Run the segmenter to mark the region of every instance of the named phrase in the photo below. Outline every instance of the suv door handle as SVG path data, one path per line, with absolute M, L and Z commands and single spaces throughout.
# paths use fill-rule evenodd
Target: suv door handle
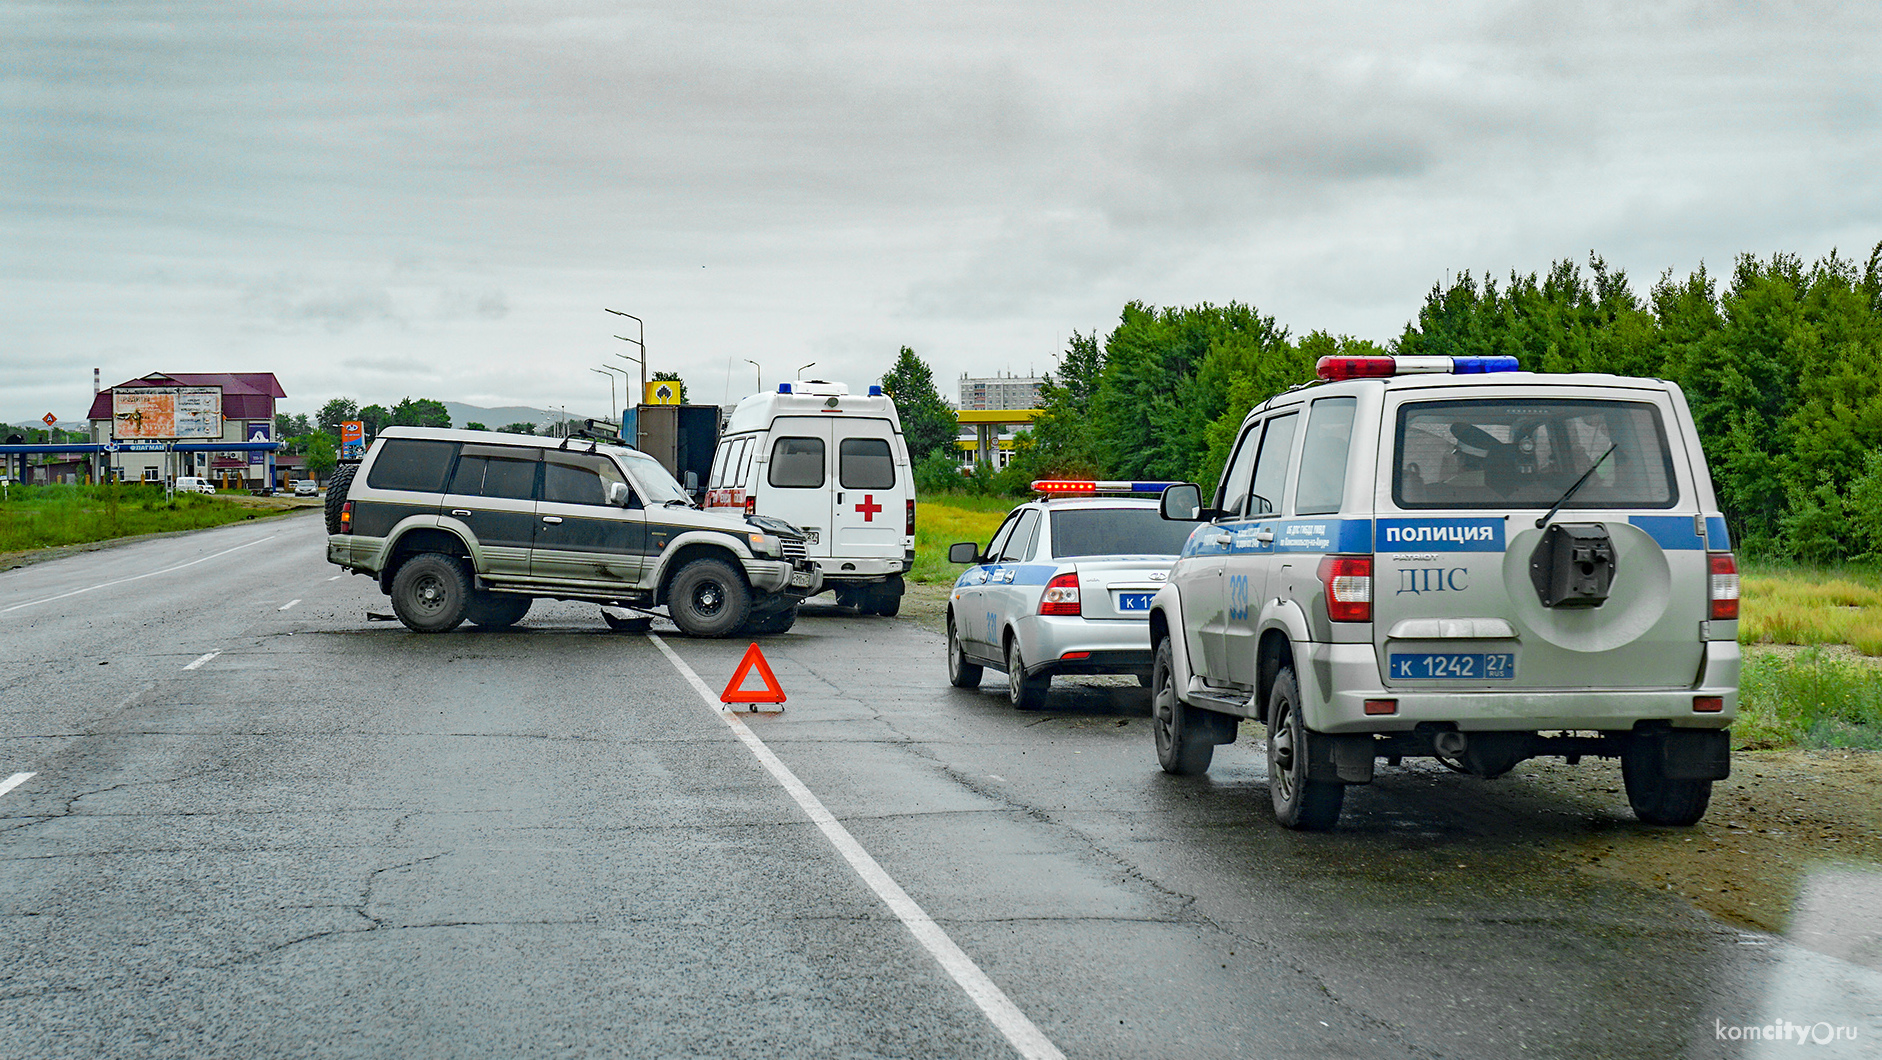
M 563 519 L 557 516 L 546 516 L 541 520 L 547 524 L 558 525 L 562 523 Z
M 1209 535 L 1204 541 L 1210 545 L 1224 545 L 1229 544 L 1232 540 L 1232 535 L 1226 533 Z
M 1255 536 L 1257 541 L 1261 543 L 1268 543 L 1272 542 L 1274 535 L 1272 530 L 1264 528 L 1257 531 Z
M 472 515 L 471 511 L 463 509 L 454 509 L 449 513 L 453 516 L 462 517 L 468 517 Z

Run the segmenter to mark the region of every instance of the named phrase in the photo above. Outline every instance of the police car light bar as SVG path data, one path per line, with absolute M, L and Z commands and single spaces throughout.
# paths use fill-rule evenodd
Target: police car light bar
M 1160 494 L 1164 489 L 1177 483 L 1162 481 L 1074 480 L 1035 480 L 1031 486 L 1035 492 L 1047 495 L 1072 495 L 1152 493 Z
M 1318 378 L 1334 381 L 1361 378 L 1388 378 L 1399 375 L 1440 373 L 1447 374 L 1476 374 L 1519 371 L 1518 359 L 1512 356 L 1457 357 L 1432 356 L 1322 356 L 1316 364 Z

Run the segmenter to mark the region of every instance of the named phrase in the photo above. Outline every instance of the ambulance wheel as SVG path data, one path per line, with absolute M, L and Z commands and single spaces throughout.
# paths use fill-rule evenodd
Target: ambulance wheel
M 985 667 L 967 660 L 957 632 L 953 616 L 950 610 L 947 622 L 947 658 L 949 682 L 953 687 L 968 689 L 979 688 Z
M 1172 648 L 1167 637 L 1159 641 L 1153 663 L 1152 686 L 1153 733 L 1159 764 L 1164 771 L 1179 776 L 1199 775 L 1207 771 L 1212 761 L 1214 744 L 1205 726 L 1198 724 L 1201 719 L 1177 698 L 1174 688 Z
M 1297 680 L 1291 668 L 1283 668 L 1276 677 L 1268 706 L 1268 738 L 1267 751 L 1270 793 L 1277 821 L 1286 828 L 1311 831 L 1331 830 L 1342 809 L 1345 787 L 1340 781 L 1315 780 L 1309 778 L 1310 742 L 1317 737 L 1306 728 L 1300 709 Z
M 1021 710 L 1037 710 L 1043 708 L 1050 688 L 1051 678 L 1049 673 L 1027 676 L 1017 636 L 1009 636 L 1006 653 L 1009 699 L 1014 707 Z
M 472 590 L 466 611 L 466 617 L 469 622 L 482 628 L 492 630 L 505 628 L 519 622 L 529 611 L 533 602 L 531 597 Z
M 1690 826 L 1700 820 L 1708 808 L 1712 785 L 1711 780 L 1673 780 L 1666 777 L 1657 742 L 1636 737 L 1629 740 L 1622 753 L 1621 760 L 1624 785 L 1629 802 L 1638 820 L 1646 824 L 1680 826 Z
M 690 636 L 705 638 L 717 638 L 729 635 L 744 625 L 751 611 L 751 594 L 742 578 L 728 563 L 720 559 L 702 558 L 686 564 L 674 577 L 669 587 L 667 605 L 670 617 L 681 630 Z
M 905 591 L 905 586 L 901 575 L 893 575 L 877 585 L 871 587 L 868 610 L 872 613 L 885 617 L 893 617 L 898 614 L 902 597 Z
M 470 581 L 460 560 L 452 556 L 436 553 L 423 553 L 411 557 L 400 566 L 392 581 L 390 596 L 396 616 L 407 628 L 420 633 L 442 633 L 454 628 L 466 618 L 471 590 Z

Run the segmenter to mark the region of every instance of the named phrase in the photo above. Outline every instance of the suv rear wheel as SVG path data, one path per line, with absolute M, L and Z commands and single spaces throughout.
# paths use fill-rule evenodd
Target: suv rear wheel
M 335 535 L 341 533 L 340 516 L 348 494 L 351 482 L 358 470 L 358 464 L 343 464 L 335 468 L 329 482 L 324 503 L 325 522 L 329 535 Z
M 1637 818 L 1643 823 L 1659 825 L 1691 826 L 1702 818 L 1708 807 L 1712 784 L 1711 780 L 1675 780 L 1667 778 L 1657 742 L 1636 736 L 1627 743 L 1621 758 L 1624 786 L 1629 802 Z
M 667 604 L 670 617 L 683 632 L 695 637 L 714 638 L 727 636 L 744 625 L 751 611 L 751 593 L 738 573 L 725 560 L 702 558 L 687 563 L 674 577 L 668 592 Z
M 440 633 L 454 628 L 465 619 L 469 606 L 472 586 L 461 561 L 455 557 L 438 553 L 422 553 L 405 560 L 392 580 L 390 597 L 396 615 L 407 628 L 420 633 Z
M 1269 702 L 1267 751 L 1270 789 L 1275 815 L 1280 824 L 1291 829 L 1321 831 L 1333 828 L 1342 807 L 1345 788 L 1340 781 L 1313 780 L 1309 778 L 1310 742 L 1315 736 L 1306 728 L 1300 709 L 1297 679 L 1291 668 L 1284 668 L 1276 677 Z
M 472 590 L 465 613 L 468 621 L 482 628 L 495 630 L 508 627 L 520 621 L 529 611 L 533 602 L 531 597 Z

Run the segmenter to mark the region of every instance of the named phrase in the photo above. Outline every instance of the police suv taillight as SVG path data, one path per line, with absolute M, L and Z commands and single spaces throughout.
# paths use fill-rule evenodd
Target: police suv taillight
M 1329 620 L 1337 622 L 1370 622 L 1372 618 L 1372 555 L 1323 557 L 1318 568 L 1319 579 L 1322 584 Z
M 1708 553 L 1710 612 L 1711 620 L 1736 620 L 1739 616 L 1740 580 L 1733 553 Z
M 1081 616 L 1082 612 L 1077 577 L 1073 572 L 1056 576 L 1048 583 L 1041 597 L 1038 613 L 1042 615 Z

